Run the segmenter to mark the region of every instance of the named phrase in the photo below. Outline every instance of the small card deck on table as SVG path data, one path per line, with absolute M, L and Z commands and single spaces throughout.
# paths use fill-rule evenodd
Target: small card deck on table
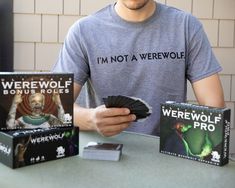
M 136 116 L 136 121 L 141 121 L 145 120 L 149 115 L 150 117 L 151 113 L 152 113 L 151 108 L 146 102 L 139 98 L 134 97 L 130 97 L 119 95 L 117 96 L 108 96 L 107 98 L 103 98 L 104 103 L 107 108 L 115 107 L 118 108 L 127 108 L 129 109 L 131 114 L 135 114 Z
M 35 129 L 21 130 L 9 130 L 0 132 L 0 162 L 12 168 L 18 168 L 39 163 L 63 158 L 73 156 L 78 154 L 79 150 L 79 129 L 76 127 L 66 127 L 64 128 L 59 128 Z
M 229 160 L 229 148 L 230 126 L 230 109 L 226 108 L 216 108 L 185 103 L 178 103 L 169 101 L 161 105 L 160 135 L 160 152 L 166 154 L 202 162 L 205 163 L 220 166 L 227 164 Z
M 85 159 L 102 160 L 115 161 L 119 161 L 122 153 L 123 144 L 113 143 L 104 143 L 90 142 L 84 147 L 83 152 L 83 158 Z
M 73 74 L 65 73 L 28 73 L 22 73 L 17 72 L 13 73 L 0 73 L 0 130 L 15 129 L 43 128 L 54 127 L 71 127 L 73 120 Z

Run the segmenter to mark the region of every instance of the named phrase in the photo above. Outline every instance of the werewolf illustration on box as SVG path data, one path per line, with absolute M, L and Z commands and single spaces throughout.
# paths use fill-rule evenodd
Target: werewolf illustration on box
M 1 130 L 10 129 L 18 129 L 22 128 L 27 129 L 36 128 L 40 128 L 72 126 L 73 102 L 73 78 L 71 74 L 40 73 L 40 74 L 33 73 L 29 74 L 24 73 L 20 74 L 5 74 L 1 73 L 0 76 L 1 82 L 0 86 L 1 91 L 0 96 L 0 107 L 3 112 L 0 116 L 1 122 L 6 122 L 0 125 Z
M 26 142 L 26 140 L 25 140 L 26 138 L 22 138 L 20 141 L 16 146 L 14 152 L 15 158 L 16 168 L 22 167 L 25 166 L 25 156 L 24 156 L 27 149 L 30 141 L 31 141 L 31 134 Z
M 206 131 L 204 141 L 203 141 L 200 153 L 194 153 L 192 152 L 188 142 L 187 141 L 184 135 L 188 130 L 192 128 L 192 125 L 186 125 L 181 122 L 178 122 L 174 124 L 172 128 L 174 131 L 168 138 L 166 141 L 164 149 L 167 151 L 175 153 L 178 153 L 179 155 L 183 155 L 191 157 L 197 157 L 202 159 L 205 157 L 206 157 L 211 154 L 212 150 L 212 144 L 208 136 L 208 134 Z

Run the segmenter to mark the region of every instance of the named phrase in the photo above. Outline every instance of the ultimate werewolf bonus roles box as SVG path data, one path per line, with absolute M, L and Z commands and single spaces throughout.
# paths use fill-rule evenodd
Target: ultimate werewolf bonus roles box
M 58 73 L 0 73 L 0 130 L 17 129 L 45 128 L 52 127 L 71 127 L 73 120 L 73 74 L 65 73 L 62 74 Z
M 160 152 L 166 154 L 210 164 L 220 166 L 227 164 L 229 159 L 229 148 L 230 126 L 230 109 L 224 108 L 214 108 L 205 106 L 201 106 L 192 104 L 171 102 L 170 101 L 161 105 L 160 135 Z
M 63 158 L 73 156 L 78 154 L 79 150 L 79 129 L 75 127 L 61 127 L 63 128 L 28 129 L 12 130 L 0 131 L 0 162 L 12 168 L 18 168 L 39 163 Z

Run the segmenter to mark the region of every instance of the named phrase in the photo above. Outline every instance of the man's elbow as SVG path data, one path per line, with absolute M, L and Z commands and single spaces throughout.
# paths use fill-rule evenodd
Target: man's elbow
M 224 97 L 222 96 L 216 96 L 214 97 L 209 97 L 205 99 L 202 101 L 198 101 L 200 105 L 203 105 L 213 107 L 224 108 L 226 105 L 224 99 Z

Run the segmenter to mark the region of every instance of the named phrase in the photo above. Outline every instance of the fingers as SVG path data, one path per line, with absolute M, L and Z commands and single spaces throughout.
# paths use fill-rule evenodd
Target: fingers
M 116 135 L 120 133 L 124 130 L 129 127 L 129 123 L 122 123 L 124 124 L 112 125 L 106 126 L 101 129 L 98 129 L 97 132 L 101 134 L 103 136 L 109 137 L 112 136 Z
M 136 118 L 137 117 L 133 114 L 130 114 L 130 110 L 126 108 L 107 108 L 103 106 L 98 106 L 94 111 L 92 119 L 97 126 L 110 125 L 121 124 L 131 122 L 135 120 Z
M 135 120 L 136 118 L 137 117 L 133 114 L 128 114 L 130 115 L 122 115 L 111 117 L 112 116 L 108 117 L 97 119 L 96 124 L 99 125 L 117 125 L 125 123 L 129 123 Z
M 116 116 L 126 115 L 130 114 L 130 110 L 127 108 L 107 108 L 103 105 L 98 107 L 97 108 L 97 116 L 107 117 L 111 117 Z
M 133 114 L 130 114 L 130 110 L 126 108 L 107 108 L 104 106 L 99 106 L 93 111 L 94 113 L 92 118 L 94 127 L 101 135 L 106 136 L 112 136 L 118 134 L 128 127 L 132 121 L 133 122 L 136 118 L 137 117 Z

